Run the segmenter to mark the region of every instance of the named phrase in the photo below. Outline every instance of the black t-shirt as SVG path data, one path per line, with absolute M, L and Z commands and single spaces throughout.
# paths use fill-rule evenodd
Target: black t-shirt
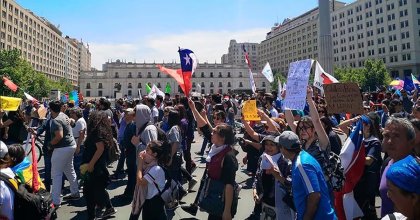
M 221 178 L 220 180 L 225 184 L 229 184 L 233 185 L 235 184 L 235 180 L 236 172 L 238 169 L 238 162 L 235 155 L 233 151 L 229 151 L 225 156 L 223 161 L 223 165 L 221 173 Z
M 83 153 L 82 163 L 89 163 L 93 157 L 97 149 L 96 144 L 97 143 L 102 141 L 103 142 L 105 147 L 103 152 L 99 159 L 97 161 L 94 167 L 94 173 L 98 174 L 102 174 L 104 173 L 108 175 L 109 175 L 108 171 L 107 170 L 107 162 L 108 148 L 106 145 L 105 139 L 101 137 L 96 137 L 95 135 L 91 135 L 94 137 L 90 138 L 88 137 L 85 142 L 85 149 Z
M 8 142 L 22 143 L 27 137 L 27 133 L 24 126 L 23 121 L 20 117 L 19 118 L 18 112 L 14 111 L 8 113 L 7 120 L 11 120 L 13 123 L 9 125 L 8 136 Z
M 207 124 L 200 128 L 200 129 L 202 132 L 204 136 L 207 140 L 211 141 L 211 137 L 212 131 L 211 127 Z

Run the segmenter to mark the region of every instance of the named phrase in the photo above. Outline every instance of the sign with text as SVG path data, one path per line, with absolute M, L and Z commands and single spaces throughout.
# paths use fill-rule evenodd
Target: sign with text
M 257 111 L 257 109 L 256 100 L 247 100 L 249 101 L 245 101 L 242 108 L 242 113 L 244 117 L 244 120 L 249 121 L 259 121 L 262 119 L 258 116 Z
M 299 110 L 303 110 L 305 106 L 306 102 L 306 98 L 308 82 L 311 68 L 313 61 L 314 60 L 308 59 L 294 62 L 289 64 L 289 70 L 287 78 L 286 91 L 286 96 L 284 102 L 284 108 L 286 109 Z
M 323 85 L 327 104 L 328 113 L 346 113 L 363 114 L 362 101 L 360 90 L 356 83 L 336 83 L 332 84 L 327 84 Z

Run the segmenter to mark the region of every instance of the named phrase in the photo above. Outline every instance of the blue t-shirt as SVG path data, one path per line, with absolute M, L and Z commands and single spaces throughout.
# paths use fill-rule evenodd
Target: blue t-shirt
M 293 162 L 292 169 L 292 188 L 295 207 L 297 208 L 297 219 L 303 219 L 307 204 L 307 197 L 310 193 L 317 192 L 321 193 L 321 198 L 319 202 L 318 207 L 314 219 L 324 220 L 337 219 L 337 218 L 333 209 L 330 202 L 329 191 L 321 168 L 318 162 L 308 153 L 302 150 L 297 157 Z

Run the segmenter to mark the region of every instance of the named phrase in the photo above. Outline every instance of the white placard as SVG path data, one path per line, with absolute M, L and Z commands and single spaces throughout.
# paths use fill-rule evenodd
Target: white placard
M 313 61 L 314 60 L 309 59 L 303 60 L 290 63 L 289 67 L 288 78 L 287 76 L 286 95 L 284 103 L 285 110 L 286 109 L 303 110 L 305 106 L 306 102 L 306 98 L 308 82 L 311 68 Z

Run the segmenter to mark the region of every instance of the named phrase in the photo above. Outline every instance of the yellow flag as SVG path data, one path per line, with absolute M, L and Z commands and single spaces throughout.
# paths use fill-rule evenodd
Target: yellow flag
M 5 111 L 17 111 L 22 100 L 21 98 L 10 97 L 0 96 L 0 109 L 4 110 Z
M 245 101 L 244 105 L 243 103 L 242 113 L 244 117 L 244 120 L 249 121 L 259 121 L 261 120 L 257 113 L 257 111 L 256 100 L 247 100 L 249 101 Z

